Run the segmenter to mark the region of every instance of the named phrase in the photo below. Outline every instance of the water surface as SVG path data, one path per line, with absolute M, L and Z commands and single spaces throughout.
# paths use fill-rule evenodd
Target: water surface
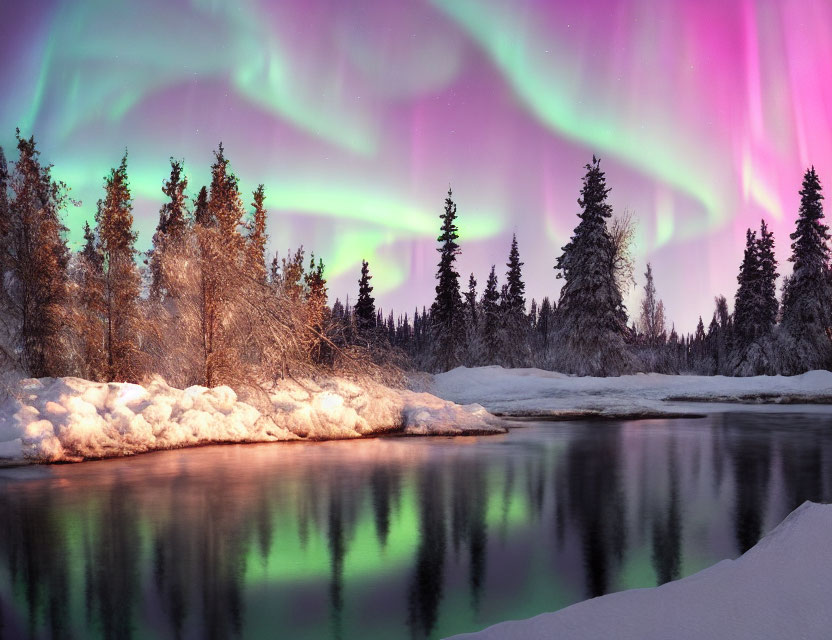
M 611 591 L 660 584 L 742 553 L 804 500 L 832 500 L 832 418 L 820 415 L 728 414 L 687 420 L 521 423 L 507 435 L 457 438 L 391 438 L 321 443 L 220 446 L 155 453 L 128 459 L 0 470 L 0 637 L 63 638 L 432 638 L 479 629 L 505 619 L 526 617 Z

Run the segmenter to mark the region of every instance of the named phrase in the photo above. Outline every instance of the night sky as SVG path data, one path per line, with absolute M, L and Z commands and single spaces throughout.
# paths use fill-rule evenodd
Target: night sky
M 141 250 L 146 249 L 156 222 L 170 155 L 185 160 L 192 194 L 207 180 L 212 151 L 221 139 L 248 196 L 259 181 L 266 185 L 272 251 L 303 245 L 327 262 L 331 299 L 356 294 L 361 258 L 369 259 L 379 305 L 405 312 L 432 301 L 439 215 L 449 183 L 458 202 L 463 250 L 460 267 L 465 283 L 473 270 L 482 286 L 493 262 L 502 276 L 512 232 L 518 235 L 529 297 L 556 296 L 559 288 L 552 265 L 575 225 L 582 167 L 595 154 L 602 158 L 616 212 L 630 208 L 639 220 L 636 252 L 640 280 L 647 259 L 653 261 L 658 292 L 677 327 L 691 331 L 700 313 L 709 318 L 716 293 L 733 298 L 746 228 L 765 218 L 776 233 L 778 256 L 786 262 L 803 170 L 814 163 L 825 185 L 832 176 L 832 2 L 804 0 L 655 0 L 558 2 L 523 0 L 332 1 L 108 0 L 0 2 L 0 141 L 12 158 L 14 127 L 37 137 L 44 155 L 82 204 L 66 211 L 71 241 L 77 247 L 84 220 L 92 220 L 104 176 L 127 148 Z

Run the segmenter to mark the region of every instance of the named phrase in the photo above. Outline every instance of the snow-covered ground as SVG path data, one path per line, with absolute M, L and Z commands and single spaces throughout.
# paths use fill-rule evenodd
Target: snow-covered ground
M 456 640 L 567 639 L 596 640 L 615 638 L 619 640 L 712 639 L 751 640 L 793 638 L 826 640 L 832 636 L 832 609 L 829 605 L 829 595 L 832 591 L 832 506 L 805 502 L 756 545 L 737 560 L 725 560 L 692 576 L 654 588 L 624 591 L 581 602 L 556 612 L 544 614 L 525 620 L 500 623 L 478 633 L 455 636 Z
M 643 374 L 607 378 L 577 377 L 536 369 L 504 369 L 498 366 L 474 368 L 461 367 L 433 377 L 433 383 L 428 390 L 447 400 L 460 403 L 479 403 L 492 413 L 508 416 L 570 417 L 591 416 L 618 417 L 641 417 L 707 413 L 734 409 L 753 410 L 755 406 L 765 406 L 766 410 L 794 409 L 793 404 L 815 405 L 815 410 L 832 410 L 832 393 L 832 371 L 813 371 L 797 376 L 763 376 L 740 378 L 717 376 L 702 376 Z
M 371 383 L 360 385 L 341 379 L 281 383 L 267 395 L 254 394 L 244 402 L 229 387 L 174 389 L 158 378 L 143 386 L 121 383 L 96 383 L 76 378 L 24 379 L 12 385 L 0 402 L 0 460 L 50 462 L 128 455 L 154 450 L 221 442 L 255 442 L 318 439 L 354 438 L 393 431 L 411 435 L 430 435 L 501 432 L 505 427 L 479 405 L 460 406 L 429 394 L 391 388 Z

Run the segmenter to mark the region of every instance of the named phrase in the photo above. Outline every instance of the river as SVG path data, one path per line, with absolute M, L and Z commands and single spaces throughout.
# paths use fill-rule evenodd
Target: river
M 506 435 L 450 438 L 379 438 L 355 441 L 215 446 L 68 465 L 11 468 L 0 471 L 0 638 L 340 638 L 347 639 L 436 638 L 557 609 L 593 596 L 627 588 L 651 586 L 693 573 L 722 559 L 739 556 L 804 500 L 832 500 L 832 415 L 735 413 L 696 419 L 628 421 L 516 422 Z

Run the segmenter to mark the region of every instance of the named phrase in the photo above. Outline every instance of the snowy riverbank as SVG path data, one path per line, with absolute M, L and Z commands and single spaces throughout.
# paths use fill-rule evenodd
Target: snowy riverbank
M 689 415 L 731 410 L 751 410 L 764 405 L 766 410 L 794 410 L 794 404 L 815 405 L 800 409 L 832 411 L 832 371 L 813 371 L 797 376 L 763 376 L 740 378 L 717 376 L 702 376 L 643 374 L 607 378 L 577 377 L 536 369 L 504 369 L 498 366 L 473 368 L 461 367 L 433 377 L 433 384 L 428 390 L 447 400 L 460 403 L 479 403 L 492 413 L 504 416 L 566 418 L 598 416 L 629 418 Z
M 144 386 L 120 383 L 96 383 L 76 378 L 23 379 L 12 386 L 0 405 L 0 459 L 7 461 L 55 462 L 128 455 L 150 451 L 221 442 L 256 442 L 353 438 L 393 432 L 411 435 L 451 435 L 505 431 L 499 421 L 478 405 L 461 406 L 429 394 L 390 388 L 371 383 L 360 385 L 341 379 L 281 383 L 269 393 L 242 400 L 229 387 L 174 389 L 158 378 Z
M 582 602 L 553 613 L 544 614 L 525 620 L 500 623 L 478 633 L 455 636 L 456 640 L 565 639 L 588 639 L 617 638 L 621 640 L 728 638 L 735 640 L 798 638 L 809 640 L 829 638 L 832 621 L 828 595 L 832 589 L 832 506 L 805 502 L 756 545 L 737 560 L 726 560 L 686 578 L 657 587 L 619 592 Z

